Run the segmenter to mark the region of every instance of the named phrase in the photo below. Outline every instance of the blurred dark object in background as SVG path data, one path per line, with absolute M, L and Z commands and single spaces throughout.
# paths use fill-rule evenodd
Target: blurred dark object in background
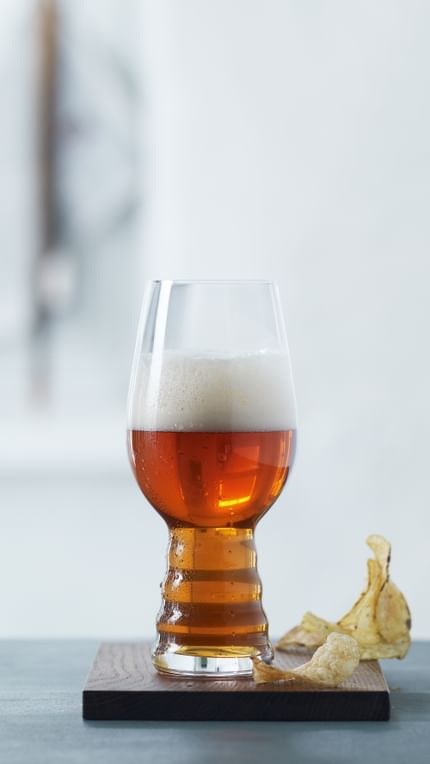
M 18 0 L 1 5 L 0 94 L 3 104 L 2 121 L 0 199 L 0 238 L 2 243 L 0 301 L 0 353 L 6 372 L 1 375 L 0 407 L 8 446 L 1 468 L 14 471 L 14 462 L 23 446 L 19 427 L 35 426 L 48 462 L 52 447 L 58 450 L 60 442 L 52 433 L 53 421 L 68 438 L 70 418 L 82 420 L 84 430 L 97 431 L 93 418 L 122 416 L 140 286 L 136 236 L 140 201 L 139 186 L 138 120 L 140 107 L 138 51 L 138 5 L 137 0 Z

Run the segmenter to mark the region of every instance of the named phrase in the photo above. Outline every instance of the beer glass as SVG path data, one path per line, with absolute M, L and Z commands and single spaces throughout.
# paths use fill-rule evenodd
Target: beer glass
M 262 586 L 258 572 L 254 533 L 257 522 L 277 499 L 286 481 L 293 462 L 296 433 L 296 407 L 287 342 L 277 286 L 267 281 L 155 281 L 146 286 L 131 378 L 128 412 L 128 444 L 130 460 L 137 482 L 148 501 L 167 523 L 169 534 L 167 571 L 162 586 L 162 601 L 157 620 L 157 638 L 152 654 L 154 666 L 161 672 L 184 675 L 231 676 L 252 673 L 252 657 L 272 658 L 272 650 L 268 636 L 268 622 L 261 602 Z

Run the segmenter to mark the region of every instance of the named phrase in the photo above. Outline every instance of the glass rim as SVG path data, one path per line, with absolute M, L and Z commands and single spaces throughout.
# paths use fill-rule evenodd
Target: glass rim
M 188 285 L 201 284 L 207 285 L 218 284 L 243 284 L 275 286 L 277 282 L 270 279 L 224 279 L 219 279 L 146 279 L 147 283 L 158 284 Z

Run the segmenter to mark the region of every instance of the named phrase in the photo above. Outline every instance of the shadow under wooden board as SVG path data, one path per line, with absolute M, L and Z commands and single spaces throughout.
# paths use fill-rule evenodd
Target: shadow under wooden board
M 280 683 L 256 685 L 250 676 L 235 679 L 179 678 L 159 674 L 152 666 L 149 643 L 106 643 L 100 645 L 83 692 L 83 718 L 89 720 L 148 720 L 179 721 L 203 720 L 256 721 L 386 721 L 390 715 L 390 695 L 384 676 L 377 661 L 363 661 L 351 677 L 338 688 L 311 690 Z M 276 652 L 276 663 L 285 668 L 293 668 L 308 660 L 303 654 Z

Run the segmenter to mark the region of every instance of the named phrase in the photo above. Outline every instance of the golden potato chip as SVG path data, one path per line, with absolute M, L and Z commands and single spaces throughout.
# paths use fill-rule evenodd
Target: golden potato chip
M 360 649 L 356 639 L 340 633 L 331 633 L 322 646 L 318 648 L 309 661 L 293 670 L 283 670 L 275 666 L 267 664 L 260 660 L 254 660 L 253 678 L 256 683 L 279 682 L 295 682 L 305 686 L 320 687 L 336 687 L 352 674 L 360 662 Z
M 353 636 L 360 646 L 361 659 L 400 658 L 405 657 L 410 645 L 410 636 L 411 620 L 409 608 L 403 595 L 389 579 L 389 569 L 391 546 L 384 537 L 377 535 L 370 535 L 366 541 L 376 557 L 367 561 L 368 573 L 367 587 L 347 614 L 335 623 L 326 621 L 309 612 L 305 614 L 299 626 L 290 630 L 282 637 L 277 646 L 281 650 L 288 650 L 295 647 L 315 648 L 322 644 L 330 633 L 336 632 Z

